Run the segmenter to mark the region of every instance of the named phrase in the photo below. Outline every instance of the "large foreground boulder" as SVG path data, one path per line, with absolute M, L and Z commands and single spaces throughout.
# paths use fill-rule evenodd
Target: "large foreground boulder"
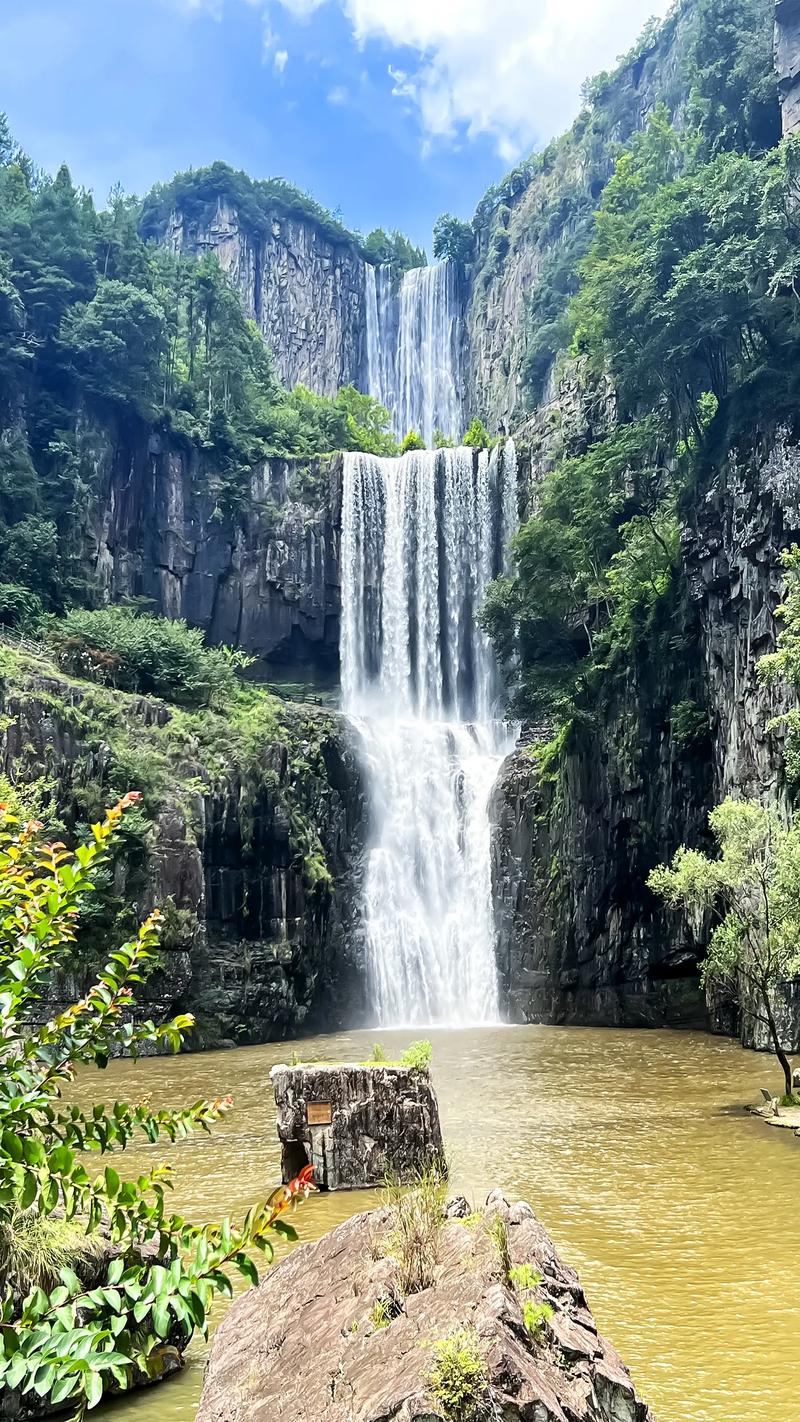
M 432 1422 L 439 1417 L 458 1422 L 655 1422 L 616 1351 L 599 1335 L 576 1273 L 559 1259 L 553 1243 L 526 1203 L 511 1204 L 495 1191 L 483 1212 L 470 1215 L 465 1201 L 452 1201 L 432 1232 L 425 1212 L 414 1239 L 414 1225 L 389 1207 L 356 1216 L 313 1245 L 299 1247 L 255 1289 L 235 1302 L 216 1334 L 196 1422 Z M 416 1255 L 428 1260 L 409 1293 L 408 1239 Z

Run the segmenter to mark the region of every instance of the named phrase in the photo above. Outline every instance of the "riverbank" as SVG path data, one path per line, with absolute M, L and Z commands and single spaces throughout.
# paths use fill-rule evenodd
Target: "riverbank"
M 795 1327 L 800 1305 L 800 1282 L 784 1237 L 768 1221 L 794 1213 L 800 1145 L 790 1132 L 760 1130 L 742 1108 L 770 1078 L 771 1063 L 723 1039 L 700 1034 L 530 1027 L 431 1032 L 434 1077 L 451 1166 L 451 1187 L 478 1203 L 498 1181 L 509 1196 L 530 1200 L 563 1256 L 579 1273 L 598 1324 L 622 1355 L 660 1422 L 771 1422 L 796 1411 Z M 130 1153 L 129 1171 L 162 1155 L 176 1163 L 174 1206 L 201 1219 L 244 1210 L 279 1181 L 280 1155 L 269 1085 L 269 1067 L 292 1053 L 285 1043 L 174 1059 L 111 1063 L 101 1084 L 96 1075 L 79 1084 L 89 1100 L 102 1084 L 106 1096 L 166 1095 L 177 1104 L 232 1089 L 237 1108 L 212 1136 L 157 1150 L 146 1146 Z M 193 1346 L 184 1373 L 155 1393 L 113 1405 L 113 1422 L 193 1422 L 202 1381 L 205 1352 Z M 377 1039 L 391 1057 L 408 1044 L 409 1031 L 341 1034 L 297 1043 L 301 1056 L 365 1060 Z M 376 1191 L 312 1197 L 295 1219 L 304 1242 L 378 1201 Z

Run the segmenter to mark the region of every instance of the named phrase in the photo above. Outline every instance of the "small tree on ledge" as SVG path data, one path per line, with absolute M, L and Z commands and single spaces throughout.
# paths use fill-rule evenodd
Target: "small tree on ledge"
M 409 430 L 405 436 L 400 446 L 400 455 L 410 452 L 425 450 L 426 446 L 424 440 L 419 433 L 413 430 Z
M 684 846 L 677 851 L 671 867 L 659 867 L 649 875 L 648 885 L 672 907 L 683 906 L 696 912 L 717 909 L 722 918 L 712 935 L 702 974 L 703 983 L 715 983 L 731 990 L 738 998 L 743 1015 L 765 1027 L 784 1074 L 786 1096 L 792 1095 L 792 1065 L 781 1043 L 773 1006 L 773 990 L 800 974 L 800 823 L 794 822 L 787 828 L 774 810 L 752 801 L 739 801 L 728 798 L 711 813 L 709 821 L 720 852 L 716 860 Z

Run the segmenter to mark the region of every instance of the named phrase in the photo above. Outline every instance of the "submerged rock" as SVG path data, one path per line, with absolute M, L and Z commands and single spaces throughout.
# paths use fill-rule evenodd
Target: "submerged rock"
M 432 1282 L 419 1292 L 404 1294 L 401 1285 L 403 1260 L 391 1208 L 379 1209 L 356 1216 L 314 1244 L 298 1248 L 255 1289 L 235 1302 L 216 1334 L 199 1409 L 197 1422 L 435 1422 L 476 1422 L 487 1417 L 517 1422 L 655 1422 L 616 1351 L 599 1335 L 576 1273 L 561 1261 L 550 1238 L 525 1202 L 512 1205 L 496 1191 L 482 1213 L 470 1215 L 463 1199 L 449 1206 L 423 1248 L 432 1251 Z M 462 1358 L 445 1370 L 443 1356 Z
M 323 1191 L 381 1185 L 388 1176 L 402 1180 L 430 1167 L 442 1168 L 443 1148 L 437 1099 L 428 1071 L 401 1065 L 344 1064 L 273 1067 L 271 1074 L 277 1110 L 277 1129 L 282 1147 L 282 1174 L 284 1182 L 293 1179 L 306 1164 L 313 1164 L 315 1184 Z

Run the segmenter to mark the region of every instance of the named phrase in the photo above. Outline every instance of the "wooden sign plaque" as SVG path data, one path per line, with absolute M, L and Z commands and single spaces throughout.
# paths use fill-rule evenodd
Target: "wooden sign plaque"
M 307 1102 L 307 1122 L 309 1126 L 318 1125 L 330 1125 L 332 1120 L 332 1110 L 330 1102 Z

